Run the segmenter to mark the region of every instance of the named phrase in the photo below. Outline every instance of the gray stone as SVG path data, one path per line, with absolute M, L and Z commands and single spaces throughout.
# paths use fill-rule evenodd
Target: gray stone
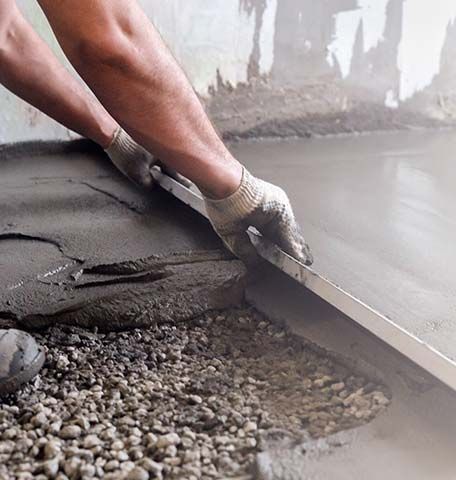
M 139 467 L 135 467 L 135 468 L 131 470 L 128 474 L 126 478 L 126 480 L 149 480 L 150 476 L 148 471 L 146 469 Z
M 61 439 L 68 440 L 75 439 L 81 436 L 82 432 L 81 428 L 79 426 L 75 425 L 67 425 L 60 430 L 59 435 Z
M 170 446 L 174 446 L 180 444 L 181 440 L 178 434 L 174 433 L 170 433 L 159 437 L 156 443 L 156 447 L 158 448 L 165 449 Z
M 54 458 L 43 463 L 43 471 L 45 475 L 49 478 L 55 478 L 59 470 L 59 460 L 58 458 Z
M 89 435 L 84 438 L 83 446 L 87 449 L 90 449 L 100 445 L 103 442 L 95 435 Z
M 44 457 L 47 459 L 51 459 L 55 457 L 60 454 L 61 450 L 60 443 L 56 441 L 53 440 L 49 440 L 44 447 Z

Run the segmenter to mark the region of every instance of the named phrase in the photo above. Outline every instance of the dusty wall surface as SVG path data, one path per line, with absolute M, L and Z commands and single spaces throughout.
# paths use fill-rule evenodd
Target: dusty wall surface
M 452 0 L 336 0 L 196 0 L 189 2 L 182 0 L 141 0 L 142 5 L 186 70 L 197 91 L 205 100 L 212 116 L 221 130 L 228 135 L 252 136 L 324 134 L 345 131 L 396 128 L 412 125 L 433 125 L 451 122 L 456 111 L 455 92 L 456 65 L 451 61 L 456 51 L 456 3 Z M 4 90 L 0 90 L 0 142 L 42 138 L 68 138 L 72 135 L 17 99 Z M 59 56 L 64 58 L 35 1 L 19 0 L 21 8 L 40 33 L 54 48 Z

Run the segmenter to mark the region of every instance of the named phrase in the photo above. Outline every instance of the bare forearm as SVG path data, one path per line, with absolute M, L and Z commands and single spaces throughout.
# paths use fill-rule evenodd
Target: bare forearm
M 9 23 L 3 34 L 0 50 L 0 83 L 18 96 L 68 128 L 82 135 L 95 141 L 103 146 L 107 146 L 112 138 L 117 124 L 96 99 L 92 97 L 76 79 L 62 66 L 49 48 L 34 31 L 15 6 Z
M 234 191 L 239 184 L 242 173 L 241 166 L 230 154 L 216 133 L 199 100 L 182 71 L 164 44 L 160 36 L 135 1 L 113 0 L 101 0 L 97 2 L 82 0 L 69 6 L 69 1 L 40 0 L 41 4 L 64 50 L 72 63 L 108 110 L 126 130 L 146 148 L 159 156 L 169 166 L 177 170 L 213 196 L 223 197 Z

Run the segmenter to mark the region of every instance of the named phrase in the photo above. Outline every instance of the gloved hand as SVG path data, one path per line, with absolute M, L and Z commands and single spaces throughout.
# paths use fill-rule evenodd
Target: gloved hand
M 105 151 L 115 166 L 127 177 L 135 183 L 141 186 L 149 189 L 154 186 L 154 180 L 151 174 L 151 168 L 156 165 L 160 166 L 162 171 L 175 179 L 187 187 L 191 185 L 190 181 L 183 177 L 175 171 L 166 167 L 158 160 L 130 137 L 131 136 L 119 126 L 109 147 Z
M 227 198 L 220 200 L 205 198 L 206 209 L 210 220 L 214 228 L 230 251 L 249 264 L 256 263 L 258 255 L 246 232 L 249 227 L 255 227 L 263 236 L 293 257 L 310 266 L 313 262 L 313 258 L 309 248 L 305 242 L 294 216 L 290 202 L 287 195 L 281 188 L 254 177 L 244 168 L 241 184 L 237 191 Z

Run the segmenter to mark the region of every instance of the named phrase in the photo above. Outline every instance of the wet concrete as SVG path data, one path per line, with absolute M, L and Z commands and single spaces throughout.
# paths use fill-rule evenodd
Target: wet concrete
M 284 187 L 289 194 L 314 255 L 316 271 L 385 316 L 452 362 L 456 360 L 454 308 L 456 287 L 454 244 L 456 240 L 456 200 L 455 196 L 456 168 L 454 161 L 456 135 L 453 131 L 441 132 L 415 132 L 279 142 L 250 142 L 233 145 L 233 151 L 255 173 Z
M 139 192 L 114 170 L 104 156 L 94 152 L 74 151 L 46 154 L 32 153 L 27 148 L 21 152 L 1 154 L 0 200 L 3 206 L 0 231 L 0 319 L 34 328 L 51 326 L 50 331 L 59 332 L 68 346 L 79 334 L 84 338 L 98 338 L 73 326 L 112 330 L 147 326 L 163 322 L 169 324 L 156 329 L 163 341 L 163 333 L 171 329 L 181 335 L 184 329 L 176 329 L 175 322 L 188 320 L 208 311 L 239 305 L 244 299 L 245 271 L 242 264 L 228 255 L 206 221 L 163 191 Z M 285 331 L 271 325 L 233 316 L 233 321 L 221 316 L 222 327 L 214 330 L 214 340 L 203 332 L 193 350 L 199 355 L 209 345 L 205 359 L 232 354 L 237 363 L 243 361 L 241 350 L 249 360 L 244 364 L 249 377 L 263 371 L 266 384 L 275 376 L 280 384 L 265 393 L 263 403 L 274 406 L 279 420 L 308 424 L 310 434 L 314 437 L 365 423 L 387 407 L 389 397 L 379 396 L 384 403 L 377 402 L 372 382 L 360 381 L 341 364 L 341 379 L 346 377 L 346 388 L 357 398 L 372 398 L 373 408 L 364 411 L 333 409 L 341 417 L 340 425 L 326 412 L 332 405 L 326 397 L 331 390 L 327 383 L 329 373 L 334 383 L 339 379 L 331 365 L 339 365 L 339 358 L 327 358 L 327 352 L 295 340 L 298 363 L 289 359 L 294 350 Z M 318 388 L 309 388 L 303 381 L 303 358 L 311 368 L 308 373 Z M 226 397 L 226 385 L 218 380 L 215 388 L 208 383 L 211 397 L 221 388 Z M 143 334 L 137 331 L 131 345 L 133 355 L 142 356 L 132 343 Z M 68 365 L 69 374 L 79 376 L 81 371 Z M 317 412 L 310 418 L 308 410 L 310 403 Z M 201 382 L 200 376 L 187 375 L 195 383 Z M 306 400 L 307 416 L 300 416 Z M 335 392 L 328 396 L 343 403 Z M 327 379 L 318 386 L 319 374 Z M 316 406 L 311 397 L 314 393 L 319 399 Z M 58 377 L 58 389 L 63 388 L 62 379 Z M 230 372 L 229 381 L 236 381 L 236 376 Z M 360 387 L 365 385 L 367 390 L 359 393 Z M 189 416 L 183 416 L 186 426 Z
M 243 297 L 244 266 L 227 254 L 208 222 L 159 189 L 149 192 L 140 191 L 121 176 L 102 153 L 88 150 L 89 144 L 77 143 L 65 151 L 60 147 L 28 145 L 18 148 L 3 149 L 0 153 L 0 203 L 2 207 L 0 227 L 0 318 L 17 321 L 20 326 L 37 327 L 59 322 L 109 329 L 143 326 L 173 318 L 184 320 L 209 310 L 239 304 Z
M 1 154 L 0 202 L 5 206 L 0 225 L 0 318 L 16 319 L 17 323 L 36 326 L 66 323 L 109 329 L 148 325 L 170 319 L 185 320 L 207 310 L 234 305 L 243 299 L 243 267 L 228 257 L 206 222 L 162 192 L 140 193 L 116 172 L 102 155 L 76 152 L 39 155 L 30 153 L 18 155 Z M 405 279 L 421 273 L 422 264 L 406 268 L 387 257 L 379 241 L 367 241 L 368 235 L 388 227 L 394 218 L 402 217 L 410 230 L 414 225 L 418 235 L 421 224 L 403 213 L 410 205 L 423 215 L 432 209 L 408 198 L 422 195 L 423 179 L 444 170 L 446 176 L 423 190 L 440 207 L 434 196 L 451 190 L 450 134 L 382 136 L 319 141 L 236 145 L 234 149 L 256 172 L 287 187 L 316 256 L 316 268 L 348 282 L 343 287 L 361 287 L 371 301 L 386 299 L 385 306 L 407 303 L 409 316 L 417 313 L 411 300 L 390 290 L 379 295 L 375 289 L 389 284 L 378 279 L 387 278 L 390 270 L 402 270 Z M 454 394 L 381 343 L 273 268 L 263 276 L 262 282 L 248 290 L 248 300 L 267 315 L 288 323 L 297 333 L 333 352 L 337 360 L 388 385 L 394 398 L 390 410 L 369 425 L 328 439 L 297 444 L 280 438 L 271 441 L 257 460 L 257 479 L 321 478 L 326 480 L 403 478 L 451 480 L 456 467 L 454 452 L 456 405 Z M 364 285 L 356 258 L 376 260 L 378 247 L 388 261 L 378 275 L 369 271 Z M 424 160 L 435 151 L 447 153 L 439 158 L 440 169 L 426 168 Z M 450 221 L 451 205 L 446 203 L 439 216 L 445 226 Z M 434 272 L 416 277 L 429 291 Z M 388 193 L 392 195 L 383 215 L 377 201 L 384 201 Z M 280 158 L 282 163 L 274 169 L 264 164 Z M 377 205 L 375 221 L 368 221 L 370 209 Z M 401 242 L 383 234 L 397 249 Z M 394 179 L 395 188 L 385 186 L 387 178 Z M 365 185 L 354 182 L 360 171 Z M 352 234 L 351 245 L 340 232 Z M 407 253 L 420 249 L 410 242 Z M 388 222 L 385 218 L 391 210 L 396 212 Z M 369 178 L 373 169 L 376 179 Z
M 260 480 L 295 480 L 310 479 L 337 480 L 370 479 L 375 480 L 412 478 L 416 480 L 453 480 L 456 467 L 456 460 L 454 456 L 454 440 L 456 436 L 456 395 L 424 371 L 359 327 L 352 321 L 311 293 L 304 291 L 300 285 L 271 267 L 269 273 L 255 286 L 248 289 L 247 300 L 276 321 L 285 323 L 293 332 L 326 349 L 352 368 L 386 383 L 392 392 L 392 402 L 387 411 L 365 426 L 325 438 L 298 443 L 279 438 L 270 442 L 258 456 L 256 478 Z

